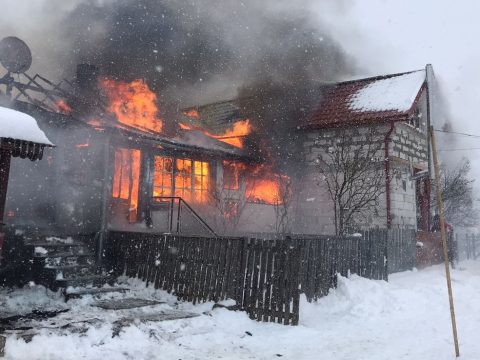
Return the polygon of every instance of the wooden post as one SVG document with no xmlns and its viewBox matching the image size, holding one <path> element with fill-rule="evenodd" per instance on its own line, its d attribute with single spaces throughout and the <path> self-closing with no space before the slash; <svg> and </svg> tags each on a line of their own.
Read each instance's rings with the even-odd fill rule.
<svg viewBox="0 0 480 360">
<path fill-rule="evenodd" d="M 459 349 L 457 333 L 456 322 L 451 281 L 449 264 L 447 242 L 444 213 L 440 183 L 439 169 L 436 151 L 436 146 L 433 126 L 430 126 L 429 131 L 430 131 L 431 145 L 434 166 L 436 190 L 437 194 L 437 203 L 439 211 L 441 237 L 443 246 L 444 260 L 449 300 L 451 319 L 456 357 L 459 357 Z"/>
</svg>

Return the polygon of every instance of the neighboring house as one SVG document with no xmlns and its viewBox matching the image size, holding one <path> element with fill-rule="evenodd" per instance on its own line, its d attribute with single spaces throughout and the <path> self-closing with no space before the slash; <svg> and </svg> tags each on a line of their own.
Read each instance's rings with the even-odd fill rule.
<svg viewBox="0 0 480 360">
<path fill-rule="evenodd" d="M 339 134 L 346 134 L 345 146 L 351 151 L 355 151 L 355 146 L 364 141 L 368 132 L 375 131 L 378 148 L 377 161 L 385 164 L 382 185 L 386 188 L 380 192 L 378 204 L 371 214 L 354 225 L 362 227 L 396 227 L 428 230 L 430 201 L 428 126 L 432 123 L 430 114 L 429 89 L 435 86 L 431 66 L 424 70 L 381 76 L 338 83 L 326 87 L 318 108 L 311 116 L 302 120 L 300 127 L 303 131 L 302 140 L 305 163 L 305 174 L 299 187 L 299 209 L 296 221 L 298 228 L 310 233 L 331 233 L 333 221 L 332 203 L 326 192 L 326 187 L 318 168 L 317 161 L 334 143 L 339 141 Z"/>
</svg>

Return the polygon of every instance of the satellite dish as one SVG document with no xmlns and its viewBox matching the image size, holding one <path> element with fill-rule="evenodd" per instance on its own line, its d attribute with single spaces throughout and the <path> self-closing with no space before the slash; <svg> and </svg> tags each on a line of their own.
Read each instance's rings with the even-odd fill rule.
<svg viewBox="0 0 480 360">
<path fill-rule="evenodd" d="M 3 38 L 0 42 L 0 62 L 9 72 L 18 73 L 23 73 L 27 71 L 30 67 L 32 63 L 32 55 L 30 50 L 26 43 L 20 39 L 12 36 Z"/>
</svg>

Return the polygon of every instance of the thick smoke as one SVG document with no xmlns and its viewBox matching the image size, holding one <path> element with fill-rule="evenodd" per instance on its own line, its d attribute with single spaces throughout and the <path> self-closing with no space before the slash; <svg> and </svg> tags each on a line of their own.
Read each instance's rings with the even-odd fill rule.
<svg viewBox="0 0 480 360">
<path fill-rule="evenodd" d="M 304 84 L 313 80 L 322 81 L 334 80 L 349 73 L 351 66 L 340 47 L 332 40 L 316 19 L 311 19 L 310 2 L 306 1 L 301 5 L 293 5 L 286 1 L 219 1 L 209 0 L 198 2 L 189 1 L 133 0 L 73 0 L 66 2 L 38 1 L 30 11 L 30 2 L 22 7 L 22 1 L 16 2 L 10 11 L 16 20 L 6 21 L 0 29 L 5 35 L 18 35 L 31 46 L 35 56 L 34 63 L 41 64 L 40 69 L 55 77 L 72 77 L 77 63 L 86 62 L 97 65 L 106 75 L 125 80 L 144 78 L 168 103 L 175 102 L 182 106 L 213 101 L 235 96 L 239 88 L 271 84 Z"/>
<path fill-rule="evenodd" d="M 88 63 L 96 65 L 104 75 L 120 80 L 145 79 L 150 87 L 159 94 L 161 110 L 168 115 L 183 107 L 237 97 L 249 100 L 248 105 L 260 137 L 269 133 L 273 156 L 290 137 L 291 121 L 306 115 L 313 101 L 318 101 L 317 84 L 343 79 L 352 73 L 353 63 L 312 14 L 311 7 L 314 2 L 306 1 L 294 5 L 289 1 L 265 1 L 205 0 L 198 2 L 183 0 L 176 1 L 148 0 L 72 0 L 58 7 L 57 11 L 42 12 L 38 18 L 33 17 L 29 20 L 41 24 L 42 32 L 22 32 L 17 34 L 30 44 L 36 55 L 34 62 L 40 62 L 51 76 L 73 78 L 77 63 Z M 52 9 L 52 2 L 40 1 L 44 9 Z M 22 12 L 28 14 L 27 6 Z M 25 21 L 28 17 L 24 15 L 21 20 Z"/>
</svg>

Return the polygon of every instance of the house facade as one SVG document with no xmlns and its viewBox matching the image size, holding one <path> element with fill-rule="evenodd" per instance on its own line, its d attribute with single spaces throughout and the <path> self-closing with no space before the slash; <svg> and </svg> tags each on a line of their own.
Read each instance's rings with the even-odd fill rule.
<svg viewBox="0 0 480 360">
<path fill-rule="evenodd" d="M 431 67 L 427 66 L 425 70 L 389 75 L 334 84 L 326 90 L 318 109 L 301 123 L 303 152 L 305 161 L 305 174 L 300 181 L 298 197 L 299 205 L 296 223 L 308 233 L 333 233 L 334 215 L 332 202 L 324 176 L 318 169 L 318 161 L 328 153 L 329 149 L 343 147 L 348 152 L 354 152 L 368 140 L 375 149 L 377 162 L 384 170 L 375 174 L 383 177 L 379 183 L 378 200 L 374 208 L 370 208 L 370 213 L 360 219 L 354 219 L 352 226 L 356 227 L 405 228 L 428 230 L 430 201 L 429 152 L 428 129 L 432 121 L 430 113 L 429 87 L 435 86 L 427 81 L 427 73 L 432 72 Z"/>
</svg>

